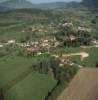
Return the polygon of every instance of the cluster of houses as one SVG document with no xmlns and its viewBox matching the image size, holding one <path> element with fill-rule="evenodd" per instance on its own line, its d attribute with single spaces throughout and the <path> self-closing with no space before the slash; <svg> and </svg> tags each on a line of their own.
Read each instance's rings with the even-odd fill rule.
<svg viewBox="0 0 98 100">
<path fill-rule="evenodd" d="M 60 43 L 57 41 L 55 37 L 45 37 L 47 38 L 43 38 L 38 41 L 32 41 L 34 42 L 30 41 L 32 42 L 19 43 L 14 40 L 10 40 L 6 43 L 0 44 L 0 47 L 3 47 L 5 45 L 15 44 L 15 45 L 25 48 L 29 51 L 39 54 L 45 49 L 49 52 L 50 49 L 53 48 L 57 47 Z"/>
<path fill-rule="evenodd" d="M 25 28 L 21 31 L 22 33 L 27 32 L 46 32 L 44 33 L 49 32 L 42 27 L 41 28 L 37 27 L 28 27 L 26 28 Z"/>
<path fill-rule="evenodd" d="M 21 30 L 22 33 L 27 32 L 42 32 L 47 33 L 49 29 L 52 29 L 54 27 L 52 26 L 54 25 L 51 24 L 47 25 L 47 27 L 42 25 L 32 26 L 26 27 Z"/>
<path fill-rule="evenodd" d="M 53 48 L 57 47 L 60 43 L 57 41 L 55 37 L 47 37 L 49 38 L 44 39 L 46 38 L 42 39 L 41 39 L 38 41 L 31 42 L 25 43 L 18 43 L 16 44 L 22 47 L 27 48 L 27 50 L 38 54 L 42 54 L 40 53 L 45 49 L 49 52 L 50 49 Z"/>
<path fill-rule="evenodd" d="M 91 29 L 90 28 L 82 27 L 79 26 L 78 29 L 78 31 L 82 31 L 91 32 Z"/>
<path fill-rule="evenodd" d="M 16 44 L 15 43 L 17 42 L 14 40 L 9 40 L 5 43 L 0 43 L 0 48 L 4 47 L 4 45 Z"/>
<path fill-rule="evenodd" d="M 55 39 L 57 38 L 54 37 L 49 37 L 41 39 L 39 41 L 27 42 L 23 43 L 19 43 L 14 40 L 10 40 L 6 43 L 2 43 L 0 44 L 0 48 L 1 48 L 8 45 L 13 44 L 23 48 L 25 48 L 29 51 L 33 53 L 33 54 L 40 55 L 43 53 L 50 53 L 50 49 L 53 48 L 55 48 L 61 44 Z"/>
<path fill-rule="evenodd" d="M 73 27 L 74 26 L 72 22 L 66 22 L 61 25 L 64 27 Z"/>
<path fill-rule="evenodd" d="M 91 28 L 83 27 L 85 26 L 81 25 L 79 26 L 78 26 L 76 30 L 78 31 L 82 31 L 91 32 Z M 71 20 L 71 22 L 64 21 L 66 22 L 61 25 L 66 28 L 70 27 L 74 27 L 74 25 Z"/>
</svg>

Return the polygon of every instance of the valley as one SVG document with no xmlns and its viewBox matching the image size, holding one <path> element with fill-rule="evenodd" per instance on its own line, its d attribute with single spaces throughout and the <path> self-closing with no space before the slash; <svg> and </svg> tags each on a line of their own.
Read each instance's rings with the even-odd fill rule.
<svg viewBox="0 0 98 100">
<path fill-rule="evenodd" d="M 97 85 L 97 78 L 96 80 L 97 75 L 98 61 L 98 28 L 97 30 L 98 22 L 98 16 L 97 12 L 95 8 L 90 9 L 88 5 L 85 6 L 80 3 L 76 2 L 66 3 L 58 5 L 58 3 L 53 3 L 51 6 L 47 4 L 43 4 L 38 7 L 37 6 L 33 8 L 31 3 L 25 0 L 24 3 L 22 0 L 22 6 L 18 4 L 17 0 L 13 1 L 9 0 L 0 4 L 9 8 L 12 7 L 11 9 L 5 10 L 0 11 L 0 100 L 73 100 L 69 96 L 71 95 L 75 100 L 79 100 L 83 93 L 86 99 L 80 99 L 83 100 L 89 100 L 89 98 L 87 94 L 89 89 L 88 88 L 92 87 L 90 94 L 91 98 L 96 98 L 91 95 L 95 93 L 93 87 L 95 86 L 93 82 L 94 80 Z M 83 90 L 79 90 L 79 93 L 77 93 L 79 86 Z M 85 87 L 87 87 L 86 92 L 83 92 Z M 72 94 L 73 88 L 75 92 Z M 14 5 L 16 1 L 17 6 Z M 52 9 L 48 9 L 52 7 L 50 6 L 54 7 Z M 43 10 L 43 6 L 46 7 Z M 83 84 L 83 89 L 81 85 L 81 84 Z M 90 99 L 93 100 L 97 100 L 95 99 Z M 91 82 L 89 86 L 88 84 Z"/>
</svg>

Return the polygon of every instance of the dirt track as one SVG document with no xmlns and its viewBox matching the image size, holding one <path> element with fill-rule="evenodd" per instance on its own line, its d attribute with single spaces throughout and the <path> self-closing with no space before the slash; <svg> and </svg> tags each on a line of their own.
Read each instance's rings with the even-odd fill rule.
<svg viewBox="0 0 98 100">
<path fill-rule="evenodd" d="M 98 100 L 98 69 L 84 68 L 85 69 L 80 69 L 80 70 L 75 77 L 71 82 L 68 87 L 69 88 L 66 88 L 58 98 L 57 100 Z"/>
<path fill-rule="evenodd" d="M 85 52 L 80 52 L 78 53 L 74 53 L 66 54 L 62 55 L 65 57 L 74 56 L 81 56 L 81 60 L 82 60 L 87 57 L 89 56 L 89 54 Z"/>
</svg>

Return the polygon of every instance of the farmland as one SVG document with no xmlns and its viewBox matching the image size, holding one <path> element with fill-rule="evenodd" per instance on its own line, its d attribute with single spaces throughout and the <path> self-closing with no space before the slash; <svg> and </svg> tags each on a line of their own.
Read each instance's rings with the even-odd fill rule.
<svg viewBox="0 0 98 100">
<path fill-rule="evenodd" d="M 98 62 L 98 48 L 90 48 L 82 50 L 86 52 L 89 54 L 89 57 L 85 58 L 82 62 L 80 56 L 77 56 L 69 57 L 70 61 L 71 59 L 72 61 L 84 66 L 85 67 L 89 67 L 87 66 L 91 67 L 95 67 L 96 65 L 97 60 Z"/>
<path fill-rule="evenodd" d="M 50 90 L 55 86 L 56 82 L 55 80 L 48 76 L 39 74 L 39 73 L 34 72 L 32 73 L 27 77 L 25 78 L 26 79 L 20 82 L 15 86 L 9 90 L 8 91 L 5 95 L 5 100 L 14 100 L 12 99 L 17 100 L 27 100 L 29 97 L 29 100 L 35 99 L 38 100 L 44 100 L 46 96 L 48 93 L 48 91 L 52 91 Z"/>
<path fill-rule="evenodd" d="M 66 10 L 66 7 L 57 9 L 46 10 L 36 9 L 14 9 L 0 12 L 0 100 L 58 100 L 65 100 L 62 97 L 63 91 L 64 89 L 64 97 L 65 95 L 65 91 L 67 91 L 67 87 L 70 88 L 70 84 L 73 84 L 70 91 L 75 99 L 72 89 L 76 91 L 78 87 L 74 87 L 75 85 L 81 87 L 82 90 L 81 84 L 84 84 L 84 88 L 87 86 L 87 91 L 88 93 L 89 84 L 91 80 L 96 81 L 91 77 L 96 78 L 97 73 L 98 61 L 98 28 L 97 30 L 98 22 L 98 15 L 96 10 L 88 8 L 81 6 L 77 7 L 68 7 Z M 87 84 L 77 82 L 81 82 L 80 77 L 84 81 L 88 79 Z M 76 81 L 73 85 L 74 75 Z M 80 96 L 82 92 L 80 90 L 79 94 Z M 58 98 L 61 94 L 61 99 Z M 91 97 L 92 99 L 92 95 L 90 93 Z M 80 100 L 79 98 L 78 96 L 78 100 Z M 97 78 L 96 82 L 97 84 Z"/>
<path fill-rule="evenodd" d="M 50 92 L 51 90 L 55 85 L 56 84 L 56 80 L 55 80 L 48 75 L 41 74 L 37 72 L 33 72 L 33 70 L 27 77 L 20 81 L 16 84 L 14 84 L 14 86 L 5 93 L 4 92 L 5 98 L 5 100 L 14 100 L 12 99 L 25 100 L 23 99 L 27 100 L 27 98 L 31 98 L 29 99 L 32 100 L 32 98 L 38 100 L 43 100 L 47 94 L 49 90 Z M 0 88 L 4 87 L 8 84 L 14 79 L 16 79 L 16 77 L 18 77 L 29 68 L 30 65 L 31 67 L 32 61 L 32 60 L 35 61 L 32 59 L 27 59 L 27 58 L 11 56 L 7 56 L 5 57 L 0 59 Z"/>
<path fill-rule="evenodd" d="M 70 84 L 69 83 L 69 87 L 66 89 L 64 91 L 57 100 L 97 100 L 98 98 L 97 91 L 98 93 L 98 86 L 97 88 L 98 81 L 97 83 L 98 79 L 97 77 L 98 73 L 98 69 L 94 69 L 90 68 L 92 69 L 86 68 L 88 69 L 81 69 L 77 74 Z"/>
</svg>

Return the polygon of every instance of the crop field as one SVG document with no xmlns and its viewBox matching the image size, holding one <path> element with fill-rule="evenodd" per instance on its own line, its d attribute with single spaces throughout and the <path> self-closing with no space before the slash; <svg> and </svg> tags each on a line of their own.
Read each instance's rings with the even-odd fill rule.
<svg viewBox="0 0 98 100">
<path fill-rule="evenodd" d="M 57 48 L 53 50 L 50 51 L 53 53 L 59 54 L 68 53 L 75 53 L 83 51 L 84 49 L 79 48 L 81 47 L 62 47 L 64 48 L 60 47 L 58 48 Z"/>
<path fill-rule="evenodd" d="M 15 57 L 7 56 L 0 59 L 0 86 L 1 88 L 4 84 L 8 84 L 6 83 L 10 81 L 19 75 L 23 72 L 28 69 L 28 67 L 32 64 L 31 61 L 25 58 L 19 57 Z"/>
<path fill-rule="evenodd" d="M 97 96 L 98 90 L 98 86 L 97 88 L 98 82 L 98 77 L 97 79 L 98 73 L 98 69 L 93 68 L 89 69 L 91 68 L 83 68 L 85 69 L 81 69 L 77 74 L 73 80 L 72 80 L 67 89 L 64 90 L 57 100 L 98 100 L 98 94 Z"/>
<path fill-rule="evenodd" d="M 47 75 L 42 75 L 36 72 L 33 72 L 29 75 L 23 80 L 17 84 L 12 88 L 8 90 L 8 91 L 5 95 L 5 100 L 14 100 L 12 99 L 17 100 L 27 100 L 29 97 L 29 100 L 44 100 L 47 95 L 50 90 L 51 92 L 51 89 L 55 86 L 56 82 L 56 81 Z"/>
<path fill-rule="evenodd" d="M 0 60 L 0 88 L 7 88 L 7 87 L 4 86 L 8 86 L 7 85 L 11 87 L 9 87 L 8 88 L 4 94 L 5 98 L 5 100 L 27 100 L 29 97 L 29 100 L 33 100 L 31 99 L 38 100 L 43 100 L 47 95 L 50 90 L 51 92 L 51 89 L 55 86 L 56 82 L 56 80 L 55 80 L 49 76 L 47 75 L 41 74 L 36 72 L 30 71 L 27 75 L 23 77 L 17 81 L 14 79 L 17 79 L 17 77 L 21 77 L 19 76 L 26 71 L 32 64 L 32 60 L 34 63 L 34 60 L 33 59 L 29 59 L 24 57 L 10 56 L 4 56 L 6 57 L 1 57 Z M 14 80 L 15 83 L 12 83 L 13 81 Z"/>
<path fill-rule="evenodd" d="M 35 33 L 31 30 L 33 29 L 38 31 L 39 30 L 40 30 L 41 25 L 42 27 L 44 26 L 43 32 L 37 32 L 38 36 L 37 34 L 38 38 L 41 33 L 42 36 L 46 34 L 45 33 L 44 31 L 48 31 L 47 34 L 47 35 L 50 34 L 50 31 L 53 31 L 53 27 L 49 27 L 48 25 L 52 22 L 53 22 L 53 18 L 54 18 L 56 19 L 54 21 L 58 19 L 60 17 L 55 17 L 57 18 L 54 17 L 58 15 L 54 14 L 52 14 L 49 10 L 48 14 L 47 11 L 37 10 L 14 10 L 16 11 L 5 12 L 1 12 L 0 17 L 0 40 L 7 41 L 8 39 L 23 40 L 28 36 L 31 36 L 32 38 L 36 37 Z"/>
</svg>

